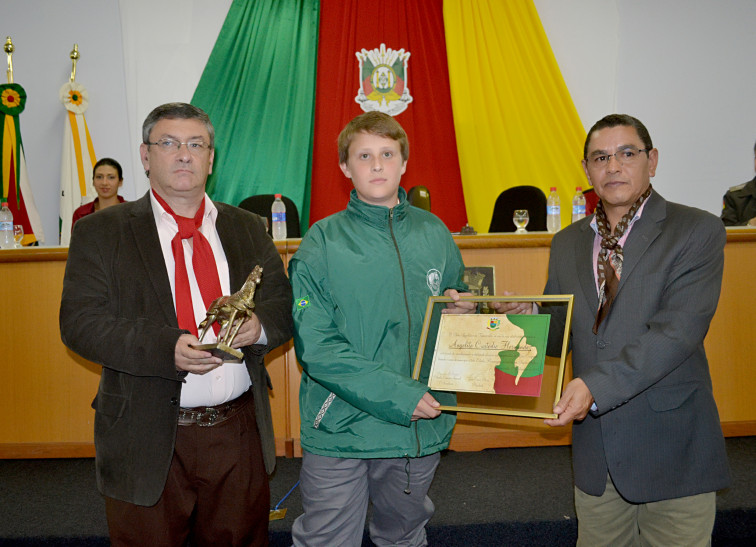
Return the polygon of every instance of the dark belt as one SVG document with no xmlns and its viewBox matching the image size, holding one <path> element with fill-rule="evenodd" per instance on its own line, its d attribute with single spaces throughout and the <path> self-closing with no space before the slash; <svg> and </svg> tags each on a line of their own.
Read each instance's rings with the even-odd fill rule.
<svg viewBox="0 0 756 547">
<path fill-rule="evenodd" d="M 227 420 L 239 412 L 252 398 L 252 390 L 251 388 L 236 399 L 226 403 L 214 406 L 190 408 L 180 407 L 178 417 L 178 425 L 184 426 L 195 425 L 202 427 L 209 427 L 217 425 Z"/>
</svg>

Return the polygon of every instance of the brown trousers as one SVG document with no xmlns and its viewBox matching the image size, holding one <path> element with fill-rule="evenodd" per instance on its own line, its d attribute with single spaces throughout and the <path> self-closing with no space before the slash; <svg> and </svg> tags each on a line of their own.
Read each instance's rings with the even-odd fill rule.
<svg viewBox="0 0 756 547">
<path fill-rule="evenodd" d="M 111 545 L 129 547 L 143 545 L 173 547 L 184 546 L 190 536 L 195 546 L 267 546 L 270 496 L 268 478 L 264 467 L 260 438 L 256 423 L 253 398 L 249 396 L 247 404 L 236 414 L 220 424 L 210 427 L 202 427 L 195 425 L 179 426 L 173 458 L 163 493 L 156 505 L 149 507 L 141 506 L 105 497 L 106 509 Z"/>
</svg>

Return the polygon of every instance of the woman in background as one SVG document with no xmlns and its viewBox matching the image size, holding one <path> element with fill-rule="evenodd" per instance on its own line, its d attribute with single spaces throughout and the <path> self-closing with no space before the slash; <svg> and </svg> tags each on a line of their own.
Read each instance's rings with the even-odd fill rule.
<svg viewBox="0 0 756 547">
<path fill-rule="evenodd" d="M 93 185 L 98 196 L 92 202 L 82 205 L 74 211 L 72 222 L 72 229 L 77 220 L 85 216 L 111 206 L 116 205 L 125 201 L 122 197 L 118 195 L 118 191 L 123 182 L 122 169 L 119 163 L 115 160 L 111 158 L 103 158 L 95 164 L 93 171 Z"/>
</svg>

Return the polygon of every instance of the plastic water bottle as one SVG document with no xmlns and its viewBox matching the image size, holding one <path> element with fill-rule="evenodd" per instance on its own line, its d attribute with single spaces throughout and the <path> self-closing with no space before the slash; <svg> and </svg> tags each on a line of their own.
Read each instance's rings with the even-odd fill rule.
<svg viewBox="0 0 756 547">
<path fill-rule="evenodd" d="M 578 186 L 575 194 L 572 201 L 572 223 L 586 217 L 586 201 L 584 196 L 582 192 L 582 187 Z"/>
<path fill-rule="evenodd" d="M 286 207 L 282 200 L 282 194 L 275 194 L 275 199 L 271 207 L 272 219 L 272 236 L 274 240 L 282 240 L 287 238 L 286 215 Z"/>
<path fill-rule="evenodd" d="M 561 228 L 560 207 L 560 198 L 556 191 L 556 187 L 551 187 L 550 192 L 547 198 L 547 230 L 551 233 L 556 233 Z"/>
<path fill-rule="evenodd" d="M 3 201 L 0 211 L 0 249 L 11 249 L 15 247 L 15 244 L 13 228 L 13 217 L 12 213 L 8 207 L 6 201 Z"/>
</svg>

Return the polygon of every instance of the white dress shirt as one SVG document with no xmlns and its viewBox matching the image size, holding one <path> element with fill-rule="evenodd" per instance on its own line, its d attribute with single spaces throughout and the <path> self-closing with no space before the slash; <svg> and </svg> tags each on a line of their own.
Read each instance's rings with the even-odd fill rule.
<svg viewBox="0 0 756 547">
<path fill-rule="evenodd" d="M 181 391 L 180 406 L 187 408 L 216 405 L 236 399 L 251 387 L 251 379 L 244 363 L 226 363 L 204 375 L 189 373 Z M 215 226 L 218 211 L 207 195 L 205 195 L 205 210 L 202 224 L 199 229 L 210 244 L 218 271 L 222 294 L 227 295 L 231 293 L 228 263 Z M 150 198 L 173 297 L 175 309 L 175 265 L 171 242 L 178 231 L 178 226 L 174 218 L 165 211 L 150 191 Z M 206 311 L 192 265 L 193 248 L 189 239 L 182 240 L 196 324 L 198 325 L 206 316 Z M 214 330 L 209 329 L 202 342 L 211 343 L 217 340 Z M 264 331 L 257 343 L 266 343 Z"/>
</svg>

